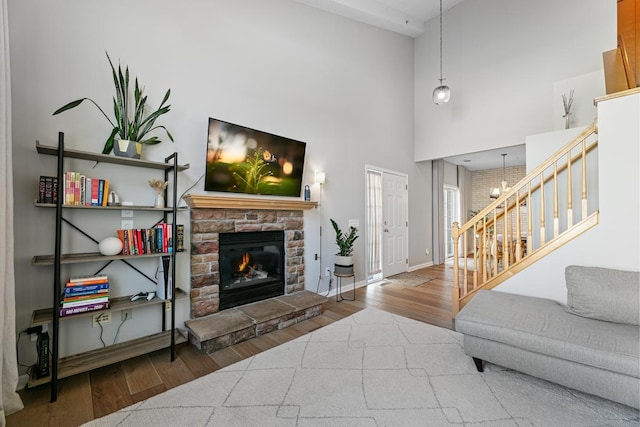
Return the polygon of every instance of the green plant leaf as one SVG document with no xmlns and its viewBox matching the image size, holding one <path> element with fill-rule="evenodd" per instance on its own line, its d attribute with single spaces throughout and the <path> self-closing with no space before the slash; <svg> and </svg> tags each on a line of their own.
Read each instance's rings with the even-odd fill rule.
<svg viewBox="0 0 640 427">
<path fill-rule="evenodd" d="M 118 134 L 119 130 L 118 128 L 114 128 L 111 133 L 110 137 L 107 140 L 104 147 L 103 148 L 102 154 L 110 154 L 113 148 L 115 135 Z"/>
<path fill-rule="evenodd" d="M 68 110 L 76 107 L 82 103 L 83 101 L 89 99 L 87 98 L 84 98 L 77 100 L 69 103 L 55 111 L 52 115 L 56 115 Z"/>
</svg>

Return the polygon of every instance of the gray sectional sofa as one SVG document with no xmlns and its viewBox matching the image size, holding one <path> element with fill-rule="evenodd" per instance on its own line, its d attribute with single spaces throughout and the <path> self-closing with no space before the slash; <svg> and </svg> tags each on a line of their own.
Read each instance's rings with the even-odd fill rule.
<svg viewBox="0 0 640 427">
<path fill-rule="evenodd" d="M 570 266 L 564 271 L 568 293 L 566 306 L 551 300 L 494 291 L 480 291 L 455 318 L 455 329 L 463 334 L 465 353 L 473 357 L 479 371 L 483 370 L 483 360 L 636 408 L 640 408 L 640 273 L 594 267 Z"/>
</svg>

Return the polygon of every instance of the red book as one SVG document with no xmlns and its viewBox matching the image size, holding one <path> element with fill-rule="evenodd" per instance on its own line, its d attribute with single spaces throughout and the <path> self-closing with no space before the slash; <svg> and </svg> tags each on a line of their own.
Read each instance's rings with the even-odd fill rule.
<svg viewBox="0 0 640 427">
<path fill-rule="evenodd" d="M 140 229 L 136 229 L 136 234 L 137 238 L 136 241 L 138 254 L 143 254 L 145 253 L 144 249 L 144 245 L 141 231 Z"/>
<path fill-rule="evenodd" d="M 93 178 L 91 184 L 92 185 L 91 192 L 91 205 L 94 206 L 98 206 L 98 196 L 99 184 L 99 180 L 95 178 Z"/>
<path fill-rule="evenodd" d="M 162 223 L 163 233 L 163 253 L 167 253 L 168 251 L 168 224 L 164 223 Z"/>
</svg>

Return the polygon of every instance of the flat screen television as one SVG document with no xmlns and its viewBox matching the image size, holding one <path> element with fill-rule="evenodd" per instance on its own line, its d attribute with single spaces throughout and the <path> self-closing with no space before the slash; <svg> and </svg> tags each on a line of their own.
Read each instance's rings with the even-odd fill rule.
<svg viewBox="0 0 640 427">
<path fill-rule="evenodd" d="M 209 118 L 205 182 L 205 191 L 211 191 L 299 197 L 301 192 L 306 143 L 212 118 Z"/>
</svg>

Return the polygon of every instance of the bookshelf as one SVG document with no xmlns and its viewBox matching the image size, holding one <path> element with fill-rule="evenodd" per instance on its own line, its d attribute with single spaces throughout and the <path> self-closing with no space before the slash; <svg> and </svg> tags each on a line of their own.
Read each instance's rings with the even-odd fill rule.
<svg viewBox="0 0 640 427">
<path fill-rule="evenodd" d="M 60 183 L 64 175 L 65 159 L 78 159 L 87 161 L 114 164 L 159 171 L 164 173 L 164 180 L 172 183 L 171 194 L 165 189 L 164 197 L 171 206 L 163 208 L 142 205 L 98 206 L 65 205 L 62 197 L 58 194 L 57 203 L 47 203 L 33 202 L 36 208 L 55 208 L 55 254 L 37 255 L 32 258 L 32 265 L 53 267 L 53 303 L 51 307 L 32 311 L 31 326 L 49 325 L 51 334 L 49 348 L 50 359 L 49 376 L 40 378 L 32 376 L 27 385 L 31 387 L 51 382 L 51 403 L 57 400 L 59 379 L 132 358 L 164 348 L 170 348 L 170 360 L 175 361 L 175 345 L 188 339 L 175 328 L 175 299 L 186 297 L 186 293 L 176 285 L 175 274 L 177 225 L 176 220 L 179 209 L 176 205 L 178 172 L 189 168 L 188 164 L 178 165 L 178 154 L 174 153 L 161 162 L 119 157 L 64 148 L 64 135 L 61 131 L 58 135 L 58 146 L 48 146 L 36 141 L 36 153 L 57 157 L 57 178 Z M 155 298 L 150 301 L 143 299 L 131 301 L 129 295 L 111 297 L 109 310 L 114 312 L 152 306 L 160 306 L 162 322 L 160 332 L 90 351 L 59 358 L 59 336 L 64 320 L 80 317 L 89 317 L 101 312 L 92 311 L 61 317 L 60 313 L 62 289 L 66 280 L 62 278 L 61 265 L 84 263 L 101 263 L 104 267 L 113 261 L 121 261 L 148 280 L 155 281 L 133 265 L 136 261 L 150 258 L 160 258 L 169 262 L 169 268 L 164 271 L 164 283 L 170 283 L 171 289 L 166 289 L 172 295 L 166 300 Z M 65 223 L 97 243 L 89 234 L 72 224 L 62 215 L 65 210 L 77 210 L 90 215 L 126 210 L 156 212 L 162 216 L 161 221 L 168 223 L 174 237 L 169 251 L 162 253 L 105 256 L 97 252 L 79 253 L 62 253 L 62 224 Z"/>
</svg>

